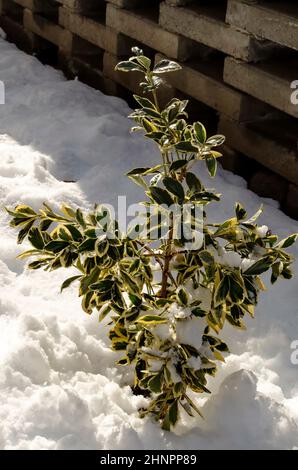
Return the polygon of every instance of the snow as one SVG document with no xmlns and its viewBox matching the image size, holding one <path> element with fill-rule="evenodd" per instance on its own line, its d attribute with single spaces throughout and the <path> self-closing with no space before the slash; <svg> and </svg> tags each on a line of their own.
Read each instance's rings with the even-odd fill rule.
<svg viewBox="0 0 298 470">
<path fill-rule="evenodd" d="M 268 227 L 265 225 L 258 227 L 257 232 L 257 234 L 261 237 L 265 237 L 268 231 Z"/>
<path fill-rule="evenodd" d="M 163 432 L 150 418 L 140 419 L 137 410 L 146 404 L 146 398 L 132 395 L 129 385 L 131 377 L 123 368 L 115 366 L 115 353 L 110 351 L 104 325 L 98 323 L 97 314 L 90 317 L 81 311 L 76 286 L 59 295 L 60 283 L 72 273 L 64 271 L 49 273 L 27 271 L 24 263 L 14 258 L 21 250 L 16 244 L 16 233 L 7 227 L 8 217 L 2 213 L 0 223 L 0 277 L 1 281 L 0 320 L 0 449 L 132 449 L 139 448 L 174 449 L 244 448 L 251 449 L 290 449 L 298 446 L 298 366 L 291 363 L 291 344 L 298 339 L 297 306 L 297 279 L 279 282 L 262 296 L 255 318 L 247 321 L 248 331 L 239 332 L 227 326 L 222 339 L 227 341 L 232 351 L 214 379 L 207 384 L 214 394 L 196 399 L 206 419 L 184 417 L 174 433 Z M 142 192 L 123 176 L 124 172 L 143 163 L 156 162 L 158 157 L 155 150 L 139 136 L 129 134 L 128 107 L 121 99 L 108 97 L 76 81 L 66 81 L 60 72 L 40 64 L 35 58 L 27 56 L 0 38 L 0 79 L 6 86 L 6 104 L 0 106 L 0 190 L 1 206 L 12 206 L 23 201 L 38 208 L 44 199 L 55 206 L 62 201 L 88 208 L 94 202 L 115 202 L 118 195 L 127 195 L 130 202 L 137 202 Z M 297 231 L 297 223 L 283 214 L 273 200 L 261 200 L 247 189 L 243 179 L 220 169 L 217 179 L 210 181 L 202 167 L 201 174 L 211 187 L 216 187 L 223 195 L 223 202 L 211 209 L 212 217 L 221 220 L 232 216 L 234 201 L 238 200 L 253 214 L 263 201 L 265 212 L 260 221 L 282 237 Z M 227 258 L 227 263 L 235 265 L 239 260 Z M 297 247 L 291 250 L 297 256 Z"/>
</svg>

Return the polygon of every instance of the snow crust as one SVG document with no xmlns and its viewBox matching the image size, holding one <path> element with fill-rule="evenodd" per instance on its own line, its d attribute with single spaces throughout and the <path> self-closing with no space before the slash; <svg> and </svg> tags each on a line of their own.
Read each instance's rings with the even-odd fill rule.
<svg viewBox="0 0 298 470">
<path fill-rule="evenodd" d="M 206 421 L 184 417 L 174 433 L 165 433 L 150 419 L 140 420 L 137 410 L 147 402 L 143 397 L 133 396 L 129 387 L 130 375 L 120 367 L 115 367 L 115 353 L 110 351 L 104 325 L 99 324 L 95 313 L 91 318 L 81 311 L 76 286 L 59 295 L 60 284 L 71 272 L 31 272 L 25 269 L 25 264 L 14 259 L 21 250 L 16 244 L 15 232 L 7 226 L 7 217 L 1 212 L 0 229 L 0 423 L 0 449 L 131 449 L 140 448 L 175 449 L 243 448 L 248 449 L 290 449 L 298 446 L 298 366 L 291 363 L 291 343 L 298 338 L 297 305 L 297 277 L 288 282 L 281 281 L 263 295 L 254 320 L 247 320 L 247 332 L 239 332 L 227 326 L 222 339 L 228 342 L 232 353 L 221 367 L 217 377 L 208 382 L 213 396 L 197 399 Z M 0 38 L 0 78 L 6 86 L 6 104 L 0 106 L 0 191 L 1 207 L 28 203 L 38 208 L 44 200 L 55 206 L 62 201 L 88 208 L 94 202 L 115 202 L 117 195 L 127 195 L 130 203 L 139 200 L 141 192 L 122 174 L 135 166 L 157 162 L 158 157 L 154 148 L 139 137 L 129 135 L 128 106 L 118 98 L 107 97 L 77 81 L 66 81 L 60 72 L 40 64 L 35 58 L 27 56 Z M 223 202 L 211 209 L 211 217 L 220 221 L 232 216 L 234 201 L 239 200 L 253 214 L 262 201 L 246 188 L 245 180 L 220 169 L 218 179 L 210 181 L 202 167 L 201 173 L 206 183 L 223 193 Z M 273 200 L 263 200 L 265 208 L 261 223 L 277 232 L 281 237 L 297 231 L 297 223 L 283 214 Z M 238 259 L 227 259 L 227 264 L 237 265 Z M 291 251 L 297 256 L 297 247 Z"/>
</svg>

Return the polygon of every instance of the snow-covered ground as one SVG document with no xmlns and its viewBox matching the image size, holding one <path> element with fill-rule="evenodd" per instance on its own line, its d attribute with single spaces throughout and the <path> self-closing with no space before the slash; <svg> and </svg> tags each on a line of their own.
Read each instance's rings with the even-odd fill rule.
<svg viewBox="0 0 298 470">
<path fill-rule="evenodd" d="M 215 379 L 210 380 L 209 387 L 214 392 L 211 397 L 198 400 L 206 420 L 185 418 L 174 434 L 161 431 L 156 423 L 138 418 L 138 408 L 144 404 L 144 398 L 132 395 L 122 368 L 114 366 L 115 354 L 110 351 L 103 326 L 99 323 L 95 313 L 91 318 L 81 311 L 76 287 L 59 295 L 60 285 L 69 272 L 46 273 L 29 271 L 15 257 L 22 249 L 16 245 L 16 233 L 7 227 L 7 217 L 2 213 L 0 223 L 0 449 L 132 449 L 139 448 L 174 449 L 244 448 L 250 449 L 298 447 L 298 366 L 291 363 L 291 343 L 298 338 L 297 303 L 297 277 L 290 281 L 281 281 L 262 296 L 255 320 L 248 321 L 248 331 L 240 333 L 227 326 L 224 335 L 232 351 Z M 66 81 L 60 72 L 40 64 L 35 58 L 27 56 L 0 38 L 0 78 L 6 85 L 6 104 L 0 106 L 0 190 L 1 206 L 12 206 L 24 201 L 38 208 L 45 199 L 53 205 L 67 201 L 87 208 L 94 202 L 114 202 L 117 195 L 127 195 L 130 202 L 137 201 L 141 192 L 122 175 L 125 171 L 158 158 L 154 149 L 139 137 L 129 135 L 130 122 L 126 119 L 129 109 L 121 99 L 108 97 L 76 81 Z M 221 220 L 232 215 L 234 200 L 240 200 L 251 213 L 259 207 L 261 200 L 247 189 L 244 180 L 220 169 L 217 179 L 209 183 L 223 193 L 223 203 L 213 208 L 213 214 Z M 265 200 L 265 213 L 260 220 L 282 236 L 297 231 L 297 223 L 280 212 L 276 202 Z M 78 183 L 64 183 L 67 179 Z"/>
</svg>

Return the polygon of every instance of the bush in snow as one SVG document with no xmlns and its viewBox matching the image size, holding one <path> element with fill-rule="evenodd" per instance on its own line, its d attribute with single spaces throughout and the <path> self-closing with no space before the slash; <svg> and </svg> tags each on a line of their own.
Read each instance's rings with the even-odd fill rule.
<svg viewBox="0 0 298 470">
<path fill-rule="evenodd" d="M 11 225 L 19 229 L 18 242 L 22 243 L 27 237 L 33 248 L 20 256 L 37 258 L 29 264 L 29 268 L 50 270 L 74 266 L 78 271 L 77 275 L 66 280 L 62 286 L 63 290 L 78 280 L 83 310 L 89 314 L 98 309 L 100 319 L 110 326 L 109 335 L 113 351 L 122 352 L 118 364 L 125 366 L 133 365 L 135 372 L 134 391 L 152 397 L 148 408 L 140 411 L 142 415 L 153 414 L 167 431 L 176 423 L 183 408 L 190 416 L 200 412 L 189 392 L 208 393 L 207 378 L 216 374 L 216 361 L 224 361 L 224 354 L 229 352 L 228 347 L 220 338 L 220 332 L 226 323 L 238 329 L 245 329 L 244 316 L 253 316 L 259 293 L 266 288 L 259 276 L 270 269 L 272 284 L 280 277 L 288 279 L 292 276 L 290 268 L 292 260 L 286 250 L 296 240 L 297 234 L 280 241 L 264 226 L 259 227 L 256 222 L 261 210 L 249 218 L 244 208 L 236 202 L 234 218 L 218 223 L 208 223 L 206 210 L 208 205 L 220 201 L 220 195 L 206 188 L 192 169 L 199 161 L 204 162 L 211 176 L 216 175 L 217 159 L 222 155 L 214 149 L 223 143 L 225 137 L 218 135 L 207 138 L 205 127 L 199 122 L 187 124 L 186 102 L 174 98 L 162 111 L 159 106 L 158 89 L 162 85 L 161 75 L 181 68 L 174 62 L 165 59 L 155 65 L 138 49 L 134 48 L 134 56 L 116 66 L 119 71 L 141 73 L 144 77 L 141 85 L 149 97 L 134 96 L 140 107 L 129 116 L 138 124 L 133 130 L 140 130 L 159 147 L 162 161 L 153 168 L 137 168 L 127 173 L 130 179 L 145 189 L 145 213 L 124 234 L 105 206 L 98 205 L 87 215 L 64 204 L 58 214 L 46 204 L 38 212 L 22 204 L 8 211 L 12 218 Z"/>
</svg>

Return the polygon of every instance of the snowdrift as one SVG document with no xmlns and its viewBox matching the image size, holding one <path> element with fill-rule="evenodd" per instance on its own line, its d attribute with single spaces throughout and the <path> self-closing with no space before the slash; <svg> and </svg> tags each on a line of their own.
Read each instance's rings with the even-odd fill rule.
<svg viewBox="0 0 298 470">
<path fill-rule="evenodd" d="M 116 354 L 110 351 L 103 326 L 99 323 L 95 313 L 91 318 L 82 312 L 75 285 L 70 291 L 59 294 L 60 283 L 72 273 L 60 271 L 52 273 L 30 272 L 15 257 L 21 250 L 16 244 L 15 232 L 7 227 L 7 218 L 2 211 L 0 223 L 0 275 L 1 279 L 0 314 L 0 449 L 204 449 L 216 448 L 249 449 L 290 449 L 298 447 L 298 366 L 291 363 L 291 343 L 298 338 L 297 305 L 297 277 L 290 282 L 279 282 L 278 286 L 264 294 L 257 310 L 256 319 L 249 321 L 247 332 L 239 333 L 226 326 L 223 337 L 228 342 L 232 352 L 216 377 L 208 383 L 214 395 L 197 400 L 205 416 L 205 421 L 184 417 L 175 434 L 162 432 L 150 419 L 140 420 L 137 409 L 144 405 L 144 397 L 133 396 L 129 387 L 130 377 L 114 364 Z M 0 106 L 0 190 L 1 206 L 12 206 L 22 202 L 38 208 L 44 200 L 56 207 L 61 201 L 88 208 L 95 202 L 115 202 L 117 195 L 127 195 L 129 202 L 135 202 L 141 193 L 122 174 L 143 161 L 154 163 L 158 158 L 154 148 L 139 137 L 129 135 L 128 106 L 118 98 L 108 97 L 76 81 L 66 81 L 60 72 L 42 65 L 34 58 L 24 54 L 0 38 L 0 78 L 6 85 L 6 104 Z M 231 218 L 235 199 L 241 201 L 250 212 L 256 211 L 262 201 L 247 189 L 244 179 L 221 170 L 215 181 L 210 181 L 202 168 L 204 182 L 224 193 L 223 202 L 211 213 L 214 218 Z M 282 236 L 297 231 L 297 223 L 283 214 L 273 200 L 263 200 L 266 209 L 261 221 Z M 297 256 L 297 247 L 291 251 Z"/>
</svg>

